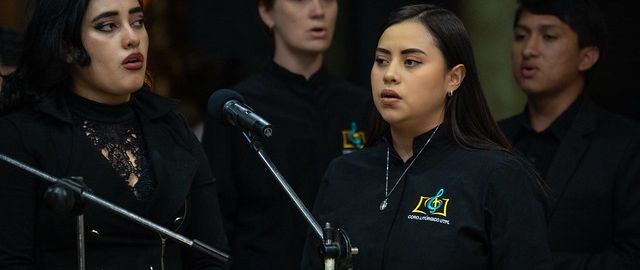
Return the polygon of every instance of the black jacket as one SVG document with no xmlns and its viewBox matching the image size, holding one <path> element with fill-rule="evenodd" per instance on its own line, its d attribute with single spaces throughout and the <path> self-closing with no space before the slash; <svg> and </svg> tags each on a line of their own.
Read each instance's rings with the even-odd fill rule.
<svg viewBox="0 0 640 270">
<path fill-rule="evenodd" d="M 132 106 L 139 120 L 147 150 L 157 183 L 154 195 L 148 201 L 138 202 L 126 182 L 122 181 L 110 164 L 80 130 L 72 126 L 70 113 L 65 98 L 49 98 L 40 103 L 35 110 L 11 114 L 0 119 L 0 153 L 32 166 L 56 178 L 81 176 L 94 195 L 188 238 L 199 240 L 219 250 L 226 251 L 226 241 L 222 228 L 214 181 L 200 144 L 182 117 L 172 111 L 178 101 L 163 98 L 144 89 L 132 94 Z M 0 269 L 75 269 L 77 262 L 75 229 L 76 217 L 70 214 L 58 214 L 49 209 L 42 198 L 44 189 L 51 184 L 0 160 L 0 215 L 4 219 L 0 224 Z M 162 259 L 162 240 L 159 234 L 93 204 L 87 204 L 84 211 L 86 242 L 86 269 L 162 269 L 162 260 L 166 269 L 221 269 L 213 259 L 168 239 Z"/>
<path fill-rule="evenodd" d="M 556 269 L 640 269 L 640 125 L 622 117 L 610 114 L 596 107 L 588 97 L 584 101 L 568 131 L 560 143 L 550 166 L 545 180 L 551 189 L 554 199 L 551 203 L 548 218 L 548 231 L 551 251 Z M 507 138 L 513 141 L 526 120 L 524 113 L 499 122 Z"/>
<path fill-rule="evenodd" d="M 500 151 L 469 150 L 457 145 L 441 127 L 421 154 L 416 155 L 425 144 L 432 131 L 414 138 L 414 155 L 405 163 L 386 142 L 335 159 L 331 164 L 323 180 L 313 212 L 321 224 L 329 222 L 335 227 L 345 230 L 352 243 L 359 251 L 353 258 L 354 270 L 440 269 L 455 270 L 489 270 L 552 269 L 551 260 L 545 235 L 543 198 L 532 171 L 522 160 Z M 315 235 L 310 235 L 303 260 L 304 270 L 321 270 L 324 266 L 317 251 L 319 244 Z M 386 183 L 386 156 L 389 148 L 389 191 L 409 165 L 413 163 L 388 198 L 388 206 L 380 211 L 380 205 L 385 197 Z"/>
</svg>

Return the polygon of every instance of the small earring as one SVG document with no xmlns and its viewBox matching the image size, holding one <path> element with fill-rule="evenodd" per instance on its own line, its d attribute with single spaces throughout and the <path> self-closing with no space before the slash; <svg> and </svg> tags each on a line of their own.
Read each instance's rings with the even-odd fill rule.
<svg viewBox="0 0 640 270">
<path fill-rule="evenodd" d="M 453 93 L 453 90 L 452 90 L 448 92 L 448 96 L 451 97 L 452 97 Z"/>
</svg>

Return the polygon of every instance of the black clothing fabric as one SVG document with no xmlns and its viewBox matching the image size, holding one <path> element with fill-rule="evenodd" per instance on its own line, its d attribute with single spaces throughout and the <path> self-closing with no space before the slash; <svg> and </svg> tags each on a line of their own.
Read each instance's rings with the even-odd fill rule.
<svg viewBox="0 0 640 270">
<path fill-rule="evenodd" d="M 584 97 L 582 95 L 571 105 L 545 130 L 539 133 L 533 130 L 528 122 L 529 116 L 526 109 L 524 115 L 527 119 L 525 123 L 519 131 L 512 143 L 515 148 L 531 163 L 535 166 L 541 176 L 545 177 L 554 155 L 562 139 L 568 131 L 570 124 L 574 121 L 575 117 Z"/>
<path fill-rule="evenodd" d="M 270 59 L 260 71 L 232 88 L 243 96 L 249 106 L 273 126 L 273 136 L 261 142 L 266 153 L 308 209 L 312 207 L 320 180 L 331 159 L 361 147 L 366 138 L 363 132 L 372 104 L 370 92 L 331 75 L 324 67 L 307 80 L 303 76 L 291 73 Z M 262 269 L 298 269 L 306 232 L 311 227 L 255 152 L 251 149 L 239 130 L 229 126 L 224 126 L 207 119 L 202 141 L 218 184 L 223 216 L 234 260 L 230 268 L 247 270 Z"/>
<path fill-rule="evenodd" d="M 545 235 L 543 198 L 532 171 L 525 161 L 500 151 L 468 150 L 454 143 L 445 129 L 440 128 L 422 153 L 404 162 L 386 140 L 382 143 L 338 158 L 332 162 L 323 179 L 313 211 L 320 223 L 330 222 L 334 227 L 344 229 L 352 243 L 359 251 L 353 258 L 354 269 L 380 270 L 415 269 L 494 269 L 551 269 L 551 261 Z M 319 243 L 311 235 L 306 245 L 302 269 L 323 269 L 323 263 L 315 251 Z M 380 204 L 385 197 L 386 151 L 390 149 L 389 166 L 389 189 L 415 157 L 414 163 L 389 197 L 387 209 L 380 210 Z M 414 138 L 414 153 L 418 153 L 434 130 Z"/>
<path fill-rule="evenodd" d="M 130 101 L 120 105 L 107 105 L 96 102 L 71 94 L 67 99 L 72 116 L 74 126 L 83 131 L 94 146 L 99 150 L 106 153 L 105 156 L 116 171 L 132 187 L 131 189 L 139 200 L 146 200 L 153 194 L 156 184 L 151 174 L 151 168 L 145 146 L 141 136 L 141 130 Z M 129 153 L 136 159 L 132 163 Z M 110 116 L 122 116 L 115 119 Z M 135 183 L 130 183 L 131 179 L 135 179 Z"/>
<path fill-rule="evenodd" d="M 640 124 L 606 112 L 596 107 L 588 97 L 578 103 L 578 110 L 556 150 L 544 179 L 551 190 L 553 198 L 550 202 L 548 220 L 548 236 L 555 268 L 559 270 L 586 269 L 640 269 L 640 208 Z M 498 122 L 511 142 L 518 140 L 518 134 L 528 121 L 523 113 Z"/>
<path fill-rule="evenodd" d="M 94 195 L 179 234 L 198 240 L 222 251 L 228 250 L 220 216 L 215 184 L 200 144 L 183 117 L 173 112 L 177 101 L 161 97 L 146 90 L 140 90 L 133 94 L 131 104 L 121 108 L 105 108 L 84 108 L 83 102 L 73 101 L 73 111 L 69 105 L 69 97 L 46 98 L 33 110 L 10 114 L 0 119 L 0 152 L 57 178 L 81 176 Z M 76 217 L 69 213 L 55 213 L 43 199 L 43 192 L 51 184 L 6 162 L 0 162 L 0 215 L 5 219 L 0 224 L 0 269 L 75 269 L 77 265 L 76 234 Z M 101 269 L 225 269 L 217 260 L 163 236 L 97 205 L 87 204 L 84 211 L 86 265 L 88 270 Z M 114 121 L 129 119 L 132 114 L 140 129 L 135 132 L 145 149 L 156 187 L 146 200 L 139 200 L 129 185 L 89 139 L 85 130 L 73 126 L 72 114 L 98 123 L 110 112 Z"/>
</svg>

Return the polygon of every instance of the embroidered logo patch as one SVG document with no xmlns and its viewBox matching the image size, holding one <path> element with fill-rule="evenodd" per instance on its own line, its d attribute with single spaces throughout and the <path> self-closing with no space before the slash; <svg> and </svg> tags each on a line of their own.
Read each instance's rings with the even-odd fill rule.
<svg viewBox="0 0 640 270">
<path fill-rule="evenodd" d="M 342 130 L 343 144 L 343 150 L 350 150 L 361 149 L 364 147 L 365 139 L 365 133 L 358 130 L 356 122 L 351 122 L 351 130 Z"/>
<path fill-rule="evenodd" d="M 411 213 L 408 217 L 408 219 L 417 220 L 423 220 L 445 224 L 449 224 L 451 222 L 449 220 L 437 217 L 436 216 L 447 217 L 447 209 L 450 199 L 442 197 L 444 194 L 444 189 L 440 189 L 434 196 L 426 197 L 428 196 L 420 196 L 417 206 L 413 209 Z"/>
</svg>

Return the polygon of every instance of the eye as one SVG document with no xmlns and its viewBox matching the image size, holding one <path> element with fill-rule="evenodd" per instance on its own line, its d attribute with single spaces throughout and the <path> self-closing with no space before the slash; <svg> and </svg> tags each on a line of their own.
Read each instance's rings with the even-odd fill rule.
<svg viewBox="0 0 640 270">
<path fill-rule="evenodd" d="M 130 25 L 133 27 L 140 28 L 144 26 L 144 19 L 140 19 L 135 21 Z"/>
<path fill-rule="evenodd" d="M 519 27 L 516 27 L 516 29 L 514 29 L 514 40 L 516 41 L 520 41 L 526 39 L 530 33 L 529 32 L 528 30 L 525 30 Z"/>
<path fill-rule="evenodd" d="M 377 65 L 387 65 L 388 63 L 389 62 L 385 59 L 380 57 L 378 57 L 374 60 Z"/>
<path fill-rule="evenodd" d="M 110 23 L 104 22 L 106 23 L 101 23 L 93 27 L 99 31 L 106 32 L 110 32 L 117 28 L 116 24 L 112 23 Z"/>
<path fill-rule="evenodd" d="M 417 66 L 418 65 L 422 63 L 422 62 L 415 60 L 411 59 L 407 59 L 406 61 L 405 59 L 405 65 L 411 67 Z"/>
<path fill-rule="evenodd" d="M 543 36 L 544 40 L 550 41 L 558 39 L 557 38 L 557 37 L 553 35 L 545 35 Z"/>
</svg>

